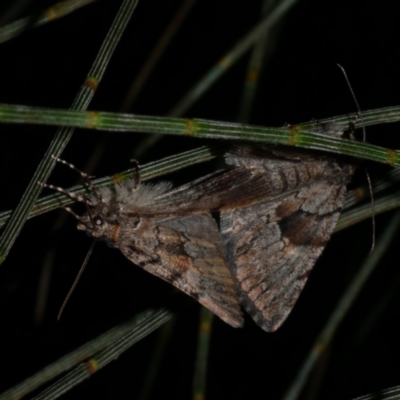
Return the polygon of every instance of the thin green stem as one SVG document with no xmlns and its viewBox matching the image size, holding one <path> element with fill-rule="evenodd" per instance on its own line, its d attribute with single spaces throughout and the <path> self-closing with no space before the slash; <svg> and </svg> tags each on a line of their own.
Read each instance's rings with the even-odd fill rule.
<svg viewBox="0 0 400 400">
<path fill-rule="evenodd" d="M 105 112 L 62 110 L 23 106 L 5 105 L 0 105 L 0 121 L 12 123 L 26 123 L 52 125 L 60 125 L 110 131 L 139 132 L 170 134 L 215 139 L 251 141 L 285 145 L 331 152 L 374 161 L 394 166 L 400 166 L 400 154 L 396 150 L 383 148 L 366 143 L 315 133 L 319 125 L 325 122 L 341 123 L 343 127 L 348 127 L 348 121 L 353 115 L 340 116 L 323 121 L 283 127 L 264 127 L 198 119 L 187 119 L 121 114 Z M 400 121 L 400 106 L 363 112 L 363 120 L 366 125 L 370 125 Z M 361 126 L 357 120 L 355 125 Z"/>
<path fill-rule="evenodd" d="M 14 38 L 30 29 L 35 28 L 65 16 L 82 7 L 97 0 L 65 0 L 57 3 L 43 11 L 40 14 L 20 19 L 5 26 L 0 28 L 0 44 Z"/>
</svg>

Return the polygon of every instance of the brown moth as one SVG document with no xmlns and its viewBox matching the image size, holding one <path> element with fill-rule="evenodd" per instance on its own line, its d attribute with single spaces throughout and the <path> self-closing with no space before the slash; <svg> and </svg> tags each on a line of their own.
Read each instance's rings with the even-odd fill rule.
<svg viewBox="0 0 400 400">
<path fill-rule="evenodd" d="M 51 185 L 43 185 L 64 193 L 76 200 L 87 203 L 88 213 L 82 216 L 73 215 L 79 220 L 78 229 L 84 231 L 90 236 L 104 240 L 109 246 L 119 249 L 130 261 L 156 276 L 161 278 L 195 299 L 233 327 L 241 327 L 243 322 L 236 285 L 226 261 L 217 224 L 210 214 L 204 213 L 200 215 L 175 215 L 149 206 L 155 199 L 171 189 L 171 184 L 164 182 L 153 184 L 138 184 L 134 178 L 111 188 L 96 189 L 86 174 L 81 173 L 88 181 L 92 194 L 86 198 L 74 195 Z M 59 159 L 58 160 L 76 170 L 74 166 Z"/>
<path fill-rule="evenodd" d="M 202 210 L 221 211 L 221 233 L 226 256 L 240 292 L 242 305 L 260 327 L 268 332 L 277 330 L 288 316 L 298 298 L 311 270 L 333 232 L 341 211 L 348 184 L 354 171 L 354 167 L 325 155 L 313 155 L 272 146 L 254 145 L 236 145 L 225 156 L 226 162 L 235 168 L 229 171 L 217 173 L 207 178 L 195 181 L 166 194 L 156 201 L 157 206 L 194 213 Z M 336 126 L 317 126 L 323 134 L 341 136 L 344 132 Z"/>
<path fill-rule="evenodd" d="M 214 173 L 172 190 L 169 184 L 137 185 L 134 180 L 107 189 L 93 190 L 93 195 L 87 199 L 90 213 L 79 218 L 78 229 L 86 231 L 88 235 L 106 240 L 109 245 L 117 248 L 131 261 L 195 298 L 226 322 L 236 327 L 242 326 L 243 320 L 240 311 L 238 290 L 241 304 L 260 327 L 268 332 L 277 330 L 290 313 L 306 282 L 308 275 L 329 239 L 338 220 L 346 192 L 346 187 L 354 171 L 354 167 L 325 155 L 315 155 L 273 146 L 244 144 L 235 146 L 225 155 L 226 161 L 232 168 Z M 342 135 L 343 131 L 336 126 L 317 126 L 326 135 Z M 209 212 L 221 213 L 221 235 Z"/>
</svg>

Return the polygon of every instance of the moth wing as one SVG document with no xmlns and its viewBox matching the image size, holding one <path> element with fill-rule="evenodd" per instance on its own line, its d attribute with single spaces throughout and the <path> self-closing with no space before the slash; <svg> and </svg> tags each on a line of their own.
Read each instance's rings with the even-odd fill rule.
<svg viewBox="0 0 400 400">
<path fill-rule="evenodd" d="M 324 248 L 332 233 L 339 217 L 346 192 L 346 186 L 353 170 L 350 166 L 341 167 L 334 162 L 332 166 L 336 174 L 334 181 L 316 180 L 279 199 L 271 199 L 238 209 L 226 211 L 221 214 L 221 232 L 229 264 L 237 281 L 237 285 L 241 294 L 242 305 L 260 327 L 269 332 L 278 329 L 290 313 L 306 282 L 309 273 Z"/>
<path fill-rule="evenodd" d="M 259 145 L 242 145 L 234 146 L 225 156 L 226 162 L 234 168 L 223 170 L 203 177 L 163 194 L 141 209 L 141 213 L 146 214 L 183 215 L 217 211 L 221 211 L 243 207 L 269 199 L 284 196 L 313 181 L 320 179 L 325 179 L 327 169 L 331 166 L 332 160 L 323 156 L 312 156 L 305 154 L 284 151 L 278 148 Z"/>
<path fill-rule="evenodd" d="M 258 173 L 254 177 L 254 171 L 246 167 L 239 167 L 234 169 L 221 171 L 205 176 L 174 189 L 156 199 L 149 205 L 140 211 L 146 214 L 186 214 L 210 212 L 220 210 L 226 207 L 234 208 L 240 205 L 244 200 L 249 204 L 250 202 L 259 201 L 263 194 L 259 189 L 254 190 L 257 185 L 254 180 L 263 180 L 258 186 L 262 188 L 267 188 L 267 185 L 262 185 L 265 181 L 266 177 Z M 251 198 L 254 191 L 255 199 Z"/>
<path fill-rule="evenodd" d="M 140 228 L 135 231 L 134 237 L 121 244 L 120 249 L 127 258 L 137 265 L 156 276 L 161 278 L 194 298 L 226 322 L 234 327 L 241 327 L 243 323 L 239 297 L 234 280 L 223 251 L 221 239 L 216 221 L 208 214 L 162 218 L 140 218 Z"/>
</svg>

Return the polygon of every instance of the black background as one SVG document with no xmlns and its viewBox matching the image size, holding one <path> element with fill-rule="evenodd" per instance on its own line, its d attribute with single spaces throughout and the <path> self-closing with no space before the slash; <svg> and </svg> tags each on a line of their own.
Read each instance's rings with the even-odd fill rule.
<svg viewBox="0 0 400 400">
<path fill-rule="evenodd" d="M 60 322 L 56 322 L 56 315 L 90 245 L 90 239 L 76 230 L 74 218 L 65 216 L 63 225 L 54 231 L 54 223 L 64 211 L 54 211 L 28 221 L 0 271 L 0 308 L 1 322 L 0 391 L 8 388 L 109 328 L 154 305 L 166 305 L 172 289 L 160 280 L 135 267 L 117 251 L 98 244 L 85 273 Z M 400 25 L 396 1 L 298 1 L 271 33 L 250 123 L 277 126 L 356 112 L 350 92 L 336 63 L 344 66 L 363 110 L 398 105 L 400 101 Z M 278 332 L 268 335 L 247 318 L 244 329 L 233 329 L 218 319 L 213 326 L 209 361 L 207 395 L 208 399 L 281 398 L 345 289 L 368 254 L 371 241 L 371 221 L 365 221 L 333 237 L 316 266 L 303 293 L 289 318 Z M 0 45 L 0 103 L 68 108 L 76 95 L 114 18 L 120 2 L 102 0 L 65 17 Z M 302 398 L 351 398 L 400 384 L 398 287 L 400 282 L 395 246 L 391 246 L 340 327 L 326 357 L 302 394 Z M 131 109 L 136 114 L 163 115 L 260 19 L 261 1 L 198 1 Z M 182 1 L 141 0 L 89 108 L 93 110 L 118 111 L 128 88 Z M 1 125 L 0 168 L 0 211 L 15 207 L 56 130 L 52 127 Z M 199 307 L 194 304 L 178 316 L 151 397 L 191 398 Z M 154 333 L 139 343 L 113 363 L 63 397 L 138 398 L 158 335 Z M 62 156 L 82 169 L 103 140 L 108 140 L 99 163 L 92 173 L 98 177 L 131 168 L 129 161 L 142 136 L 135 133 L 105 134 L 101 132 L 77 130 Z M 236 122 L 248 58 L 248 54 L 221 78 L 184 116 Z M 142 164 L 210 142 L 186 137 L 166 136 L 138 161 Z M 34 315 L 38 283 L 42 268 L 49 253 L 55 256 L 45 313 L 39 324 Z M 367 130 L 368 142 L 399 149 L 398 124 L 374 127 Z M 186 182 L 216 168 L 216 163 L 205 163 L 167 177 L 177 183 Z M 75 184 L 75 173 L 58 164 L 49 182 L 65 187 Z M 50 5 L 51 1 L 33 1 L 20 16 L 29 15 Z M 373 178 L 381 176 L 390 167 L 363 162 Z M 376 218 L 378 239 L 391 217 L 389 213 Z M 364 168 L 359 168 L 353 184 L 365 184 Z M 3 1 L 0 6 L 0 17 L 10 4 Z"/>
</svg>

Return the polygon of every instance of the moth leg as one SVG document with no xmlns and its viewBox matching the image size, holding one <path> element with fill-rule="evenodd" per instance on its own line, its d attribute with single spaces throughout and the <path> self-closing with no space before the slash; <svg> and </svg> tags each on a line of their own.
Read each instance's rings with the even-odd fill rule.
<svg viewBox="0 0 400 400">
<path fill-rule="evenodd" d="M 135 164 L 136 173 L 135 176 L 135 185 L 134 189 L 135 189 L 140 185 L 141 181 L 140 165 L 138 160 L 134 159 L 132 159 L 129 161 Z"/>
</svg>

